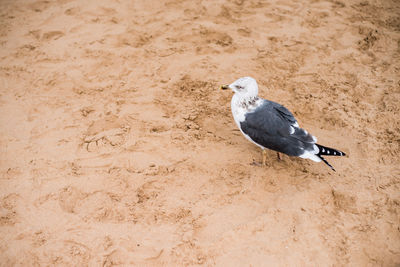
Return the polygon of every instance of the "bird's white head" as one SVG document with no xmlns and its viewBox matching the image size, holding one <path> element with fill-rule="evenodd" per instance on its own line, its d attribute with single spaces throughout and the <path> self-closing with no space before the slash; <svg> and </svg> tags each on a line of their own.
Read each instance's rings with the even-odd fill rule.
<svg viewBox="0 0 400 267">
<path fill-rule="evenodd" d="M 223 86 L 220 88 L 225 89 L 230 89 L 240 96 L 240 98 L 245 99 L 253 97 L 257 97 L 258 93 L 258 87 L 257 83 L 255 79 L 251 77 L 242 77 L 237 80 L 231 84 L 229 85 Z"/>
</svg>

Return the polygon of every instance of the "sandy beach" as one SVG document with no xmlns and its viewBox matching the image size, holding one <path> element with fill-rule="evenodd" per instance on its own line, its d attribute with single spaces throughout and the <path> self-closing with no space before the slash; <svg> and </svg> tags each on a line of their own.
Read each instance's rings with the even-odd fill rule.
<svg viewBox="0 0 400 267">
<path fill-rule="evenodd" d="M 211 1 L 199 0 L 134 1 L 116 0 L 87 1 L 69 0 L 39 1 L 1 0 L 0 8 L 0 266 L 374 266 L 400 266 L 400 2 L 387 0 L 318 1 L 262 0 Z M 260 166 L 262 155 L 261 150 L 242 136 L 233 120 L 230 107 L 231 92 L 219 90 L 220 85 L 228 84 L 242 76 L 252 76 L 259 82 L 259 96 L 283 104 L 296 116 L 300 125 L 318 138 L 319 143 L 345 151 L 347 156 L 328 159 L 338 172 L 333 172 L 325 164 L 286 156 L 279 161 L 273 151 L 268 151 L 267 166 Z"/>
</svg>

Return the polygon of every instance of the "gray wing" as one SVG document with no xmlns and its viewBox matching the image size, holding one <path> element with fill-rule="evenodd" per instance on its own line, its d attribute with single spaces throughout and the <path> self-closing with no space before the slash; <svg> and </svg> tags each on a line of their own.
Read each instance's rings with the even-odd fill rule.
<svg viewBox="0 0 400 267">
<path fill-rule="evenodd" d="M 246 114 L 245 119 L 241 124 L 242 131 L 248 135 L 253 141 L 263 146 L 264 147 L 295 156 L 301 155 L 305 150 L 312 149 L 316 139 L 306 131 L 298 127 L 297 121 L 291 112 L 283 106 L 277 103 L 268 100 L 264 100 L 263 104 L 260 106 L 253 112 Z"/>
</svg>

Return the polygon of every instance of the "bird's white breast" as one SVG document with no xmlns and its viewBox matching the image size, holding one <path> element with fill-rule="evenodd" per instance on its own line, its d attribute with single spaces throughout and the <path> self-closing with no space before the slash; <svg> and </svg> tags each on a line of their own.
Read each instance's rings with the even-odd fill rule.
<svg viewBox="0 0 400 267">
<path fill-rule="evenodd" d="M 243 122 L 245 119 L 245 115 L 252 112 L 264 102 L 261 98 L 255 97 L 249 99 L 245 99 L 241 98 L 236 94 L 234 94 L 231 101 L 231 108 L 234 119 L 238 126 L 240 126 L 240 122 Z"/>
<path fill-rule="evenodd" d="M 245 121 L 245 115 L 250 112 L 254 111 L 256 108 L 262 104 L 262 99 L 257 99 L 254 103 L 253 105 L 246 105 L 245 102 L 247 100 L 239 98 L 237 94 L 236 94 L 232 97 L 231 104 L 231 108 L 234 120 L 243 135 L 250 141 L 263 149 L 265 148 L 256 143 L 246 134 L 242 131 L 240 123 L 244 121 Z"/>
<path fill-rule="evenodd" d="M 231 101 L 231 110 L 235 121 L 239 128 L 240 128 L 240 122 L 243 122 L 245 119 L 246 109 L 240 104 L 241 102 L 239 98 L 238 98 L 236 94 L 234 94 Z"/>
</svg>

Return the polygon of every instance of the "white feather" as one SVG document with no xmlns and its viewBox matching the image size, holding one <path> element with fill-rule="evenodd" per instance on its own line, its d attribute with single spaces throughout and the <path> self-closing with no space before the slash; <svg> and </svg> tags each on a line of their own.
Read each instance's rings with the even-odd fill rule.
<svg viewBox="0 0 400 267">
<path fill-rule="evenodd" d="M 231 108 L 234 120 L 238 127 L 241 132 L 245 137 L 247 139 L 261 148 L 264 149 L 264 147 L 254 142 L 248 135 L 243 132 L 239 124 L 245 120 L 245 115 L 246 113 L 254 111 L 258 106 L 262 104 L 262 99 L 261 101 L 257 101 L 253 107 L 252 105 L 252 109 L 248 110 L 250 109 L 244 108 L 242 104 L 240 103 L 244 100 L 237 95 L 239 94 L 234 94 L 231 101 Z"/>
<path fill-rule="evenodd" d="M 314 151 L 305 151 L 302 155 L 298 156 L 305 159 L 310 159 L 316 162 L 320 162 L 321 160 L 317 155 L 312 152 Z"/>
</svg>

